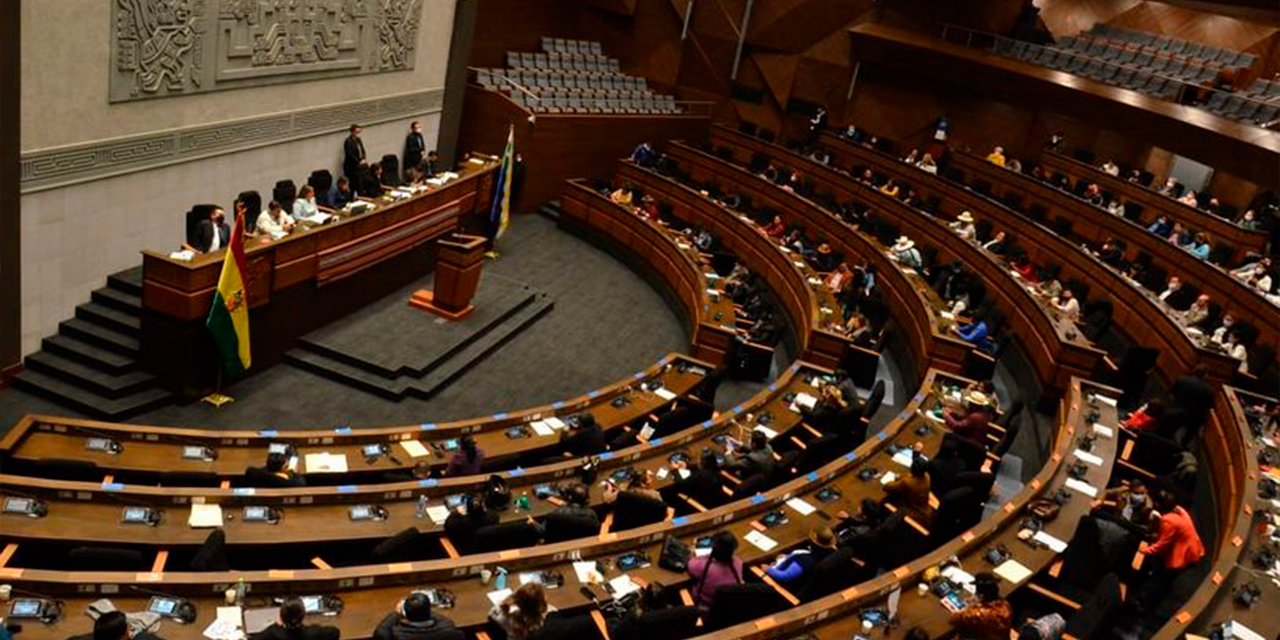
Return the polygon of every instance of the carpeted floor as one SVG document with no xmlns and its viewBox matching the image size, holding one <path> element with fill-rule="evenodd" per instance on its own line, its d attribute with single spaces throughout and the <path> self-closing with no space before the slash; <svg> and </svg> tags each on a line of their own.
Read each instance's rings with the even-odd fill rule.
<svg viewBox="0 0 1280 640">
<path fill-rule="evenodd" d="M 199 403 L 164 407 L 129 420 L 134 423 L 209 427 L 280 428 L 393 425 L 467 418 L 543 404 L 589 392 L 649 366 L 667 353 L 687 351 L 686 331 L 660 295 L 622 263 L 584 241 L 557 229 L 554 222 L 537 215 L 519 216 L 500 244 L 501 258 L 485 265 L 486 274 L 522 281 L 551 294 L 556 307 L 429 400 L 407 399 L 395 403 L 282 363 L 230 389 L 238 402 L 218 410 Z M 0 429 L 6 429 L 25 413 L 75 414 L 71 410 L 12 388 L 0 393 Z M 753 393 L 759 386 L 733 387 L 737 398 Z"/>
</svg>

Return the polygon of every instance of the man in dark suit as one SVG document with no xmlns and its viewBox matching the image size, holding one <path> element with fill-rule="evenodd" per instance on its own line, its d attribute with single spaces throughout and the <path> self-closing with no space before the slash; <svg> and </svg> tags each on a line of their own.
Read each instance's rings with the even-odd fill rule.
<svg viewBox="0 0 1280 640">
<path fill-rule="evenodd" d="M 354 123 L 350 128 L 350 135 L 344 142 L 343 148 L 344 152 L 343 169 L 344 175 L 350 179 L 354 179 L 360 176 L 360 169 L 367 164 L 367 157 L 363 143 L 360 137 L 363 128 Z"/>
<path fill-rule="evenodd" d="M 201 253 L 205 253 L 222 249 L 226 247 L 230 240 L 231 231 L 226 222 L 226 212 L 220 207 L 212 206 L 208 211 L 208 218 L 200 221 L 194 230 L 191 244 L 184 244 L 184 248 Z"/>
<path fill-rule="evenodd" d="M 94 628 L 92 633 L 73 637 L 72 640 L 160 640 L 158 636 L 146 631 L 142 631 L 135 634 L 130 631 L 127 618 L 121 611 L 111 611 L 100 615 L 94 622 Z"/>
<path fill-rule="evenodd" d="M 413 121 L 410 126 L 410 132 L 407 136 L 405 142 L 402 164 L 402 168 L 406 175 L 408 175 L 411 167 L 421 166 L 423 162 L 425 153 L 425 138 L 421 131 L 421 124 L 417 121 Z"/>
<path fill-rule="evenodd" d="M 1191 374 L 1179 378 L 1170 389 L 1170 394 L 1173 406 L 1183 409 L 1187 412 L 1187 418 L 1189 422 L 1198 425 L 1203 423 L 1213 406 L 1214 398 L 1214 392 L 1207 380 L 1207 368 L 1202 364 L 1195 367 Z"/>
</svg>

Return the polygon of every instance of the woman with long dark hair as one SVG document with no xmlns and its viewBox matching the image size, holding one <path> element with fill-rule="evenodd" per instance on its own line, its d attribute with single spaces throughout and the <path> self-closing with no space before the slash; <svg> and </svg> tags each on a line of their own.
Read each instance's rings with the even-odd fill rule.
<svg viewBox="0 0 1280 640">
<path fill-rule="evenodd" d="M 714 536 L 710 555 L 697 557 L 688 562 L 687 569 L 693 580 L 693 598 L 698 607 L 705 611 L 711 608 L 717 590 L 721 587 L 741 583 L 743 574 L 743 561 L 735 556 L 738 543 L 736 538 L 731 532 L 721 531 Z"/>
<path fill-rule="evenodd" d="M 489 617 L 505 631 L 508 640 L 525 640 L 541 631 L 546 621 L 548 609 L 544 591 L 538 583 L 528 583 L 523 585 L 504 599 L 502 603 L 492 607 Z"/>
<path fill-rule="evenodd" d="M 340 631 L 336 627 L 305 624 L 306 609 L 302 599 L 296 596 L 288 596 L 280 606 L 277 621 L 259 632 L 251 636 L 251 640 L 337 640 L 340 636 Z"/>
<path fill-rule="evenodd" d="M 463 436 L 459 442 L 459 449 L 455 451 L 447 467 L 445 475 L 451 477 L 481 474 L 485 452 L 479 447 L 471 436 Z"/>
</svg>

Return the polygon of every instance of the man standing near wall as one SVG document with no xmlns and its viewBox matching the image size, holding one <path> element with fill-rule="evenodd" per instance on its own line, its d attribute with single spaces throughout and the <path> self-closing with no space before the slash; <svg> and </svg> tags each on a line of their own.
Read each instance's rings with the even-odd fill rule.
<svg viewBox="0 0 1280 640">
<path fill-rule="evenodd" d="M 363 128 L 357 124 L 352 124 L 350 128 L 350 135 L 344 142 L 344 149 L 343 172 L 346 177 L 354 182 L 362 176 L 362 168 L 367 165 L 367 157 L 363 143 L 360 137 Z"/>
<path fill-rule="evenodd" d="M 410 126 L 410 131 L 406 138 L 405 143 L 402 162 L 403 162 L 402 169 L 407 177 L 412 167 L 418 167 L 422 165 L 426 147 L 425 143 L 425 139 L 421 131 L 421 124 L 417 121 L 413 121 Z"/>
</svg>

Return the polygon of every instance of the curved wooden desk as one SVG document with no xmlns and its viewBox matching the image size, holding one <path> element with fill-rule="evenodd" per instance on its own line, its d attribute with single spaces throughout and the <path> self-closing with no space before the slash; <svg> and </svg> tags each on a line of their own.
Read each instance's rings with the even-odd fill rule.
<svg viewBox="0 0 1280 640">
<path fill-rule="evenodd" d="M 709 229 L 721 243 L 764 279 L 790 321 L 797 336 L 797 345 L 801 358 L 821 366 L 832 368 L 838 367 L 851 351 L 861 358 L 878 360 L 879 354 L 853 345 L 847 337 L 833 330 L 838 321 L 833 315 L 839 308 L 833 301 L 819 302 L 820 293 L 807 283 L 807 266 L 802 261 L 786 255 L 764 236 L 756 231 L 752 223 L 688 187 L 669 178 L 639 167 L 629 161 L 619 163 L 617 177 L 623 183 L 629 183 L 639 187 L 659 200 L 670 202 L 677 217 Z"/>
<path fill-rule="evenodd" d="M 417 500 L 425 495 L 429 506 L 447 506 L 445 498 L 483 490 L 487 475 L 380 484 L 260 490 L 233 490 L 94 485 L 87 483 L 0 476 L 0 494 L 37 496 L 49 505 L 49 515 L 39 519 L 0 514 L 0 541 L 15 542 L 85 541 L 151 549 L 200 545 L 209 531 L 189 527 L 185 519 L 190 503 L 219 503 L 224 509 L 227 544 L 234 548 L 255 545 L 311 545 L 302 551 L 323 556 L 323 542 L 381 540 L 411 526 L 433 536 L 443 533 L 443 527 L 417 512 Z M 777 433 L 772 439 L 779 448 L 802 449 L 814 437 L 796 412 L 789 410 L 789 395 L 803 392 L 816 393 L 810 383 L 828 371 L 800 363 L 786 370 L 779 380 L 740 406 L 714 419 L 666 436 L 600 455 L 600 478 L 622 469 L 654 471 L 660 489 L 676 479 L 669 458 L 679 451 L 694 461 L 703 449 L 723 450 L 715 440 L 725 434 L 744 442 L 760 416 L 769 415 L 768 428 Z M 530 510 L 512 509 L 502 512 L 501 521 L 514 522 L 549 514 L 555 505 L 535 496 L 534 486 L 577 481 L 581 457 L 502 473 L 515 496 L 529 493 Z M 127 505 L 148 505 L 165 510 L 165 520 L 155 527 L 120 525 L 120 510 Z M 239 509 L 248 505 L 277 507 L 285 513 L 278 525 L 247 523 L 237 517 Z M 353 504 L 376 504 L 387 508 L 388 518 L 377 522 L 349 520 L 347 511 Z M 305 554 L 300 565 L 290 566 L 281 558 L 271 568 L 284 569 L 310 566 Z M 603 505 L 601 486 L 591 486 L 592 505 Z M 430 557 L 444 557 L 444 545 L 426 544 Z"/>
<path fill-rule="evenodd" d="M 1165 216 L 1172 222 L 1180 222 L 1185 227 L 1205 230 L 1215 239 L 1228 241 L 1237 249 L 1229 259 L 1235 261 L 1241 259 L 1247 252 L 1262 253 L 1268 241 L 1268 234 L 1264 231 L 1249 231 L 1231 220 L 1207 213 L 1166 196 L 1153 189 L 1107 173 L 1098 168 L 1057 152 L 1043 151 L 1039 158 L 1039 164 L 1048 172 L 1059 172 L 1070 178 L 1073 183 L 1083 179 L 1098 184 L 1102 190 L 1111 192 L 1124 203 L 1138 205 L 1142 210 L 1134 221 L 1145 229 L 1160 216 Z"/>
<path fill-rule="evenodd" d="M 879 290 L 888 294 L 889 307 L 896 321 L 906 327 L 906 342 L 917 371 L 932 367 L 954 372 L 960 372 L 975 348 L 949 331 L 955 319 L 946 317 L 947 306 L 921 276 L 913 270 L 903 270 L 887 256 L 886 249 L 879 241 L 842 220 L 836 215 L 804 196 L 784 190 L 765 179 L 745 171 L 737 171 L 729 182 L 734 190 L 752 199 L 760 207 L 770 207 L 792 218 L 786 222 L 801 222 L 807 230 L 814 231 L 847 257 L 857 256 L 875 267 Z M 688 147 L 672 146 L 683 154 Z"/>
<path fill-rule="evenodd" d="M 1069 320 L 1049 310 L 1022 284 L 1013 278 L 1006 267 L 994 256 L 973 244 L 959 240 L 942 221 L 916 211 L 894 198 L 815 162 L 804 159 L 761 142 L 753 148 L 746 147 L 749 153 L 763 153 L 787 164 L 803 167 L 814 180 L 817 188 L 829 190 L 842 200 L 857 199 L 873 206 L 876 213 L 890 216 L 915 240 L 938 250 L 939 260 L 958 260 L 980 275 L 988 285 L 988 293 L 998 299 L 1014 333 L 1021 342 L 1042 384 L 1061 391 L 1073 374 L 1091 376 L 1103 366 L 1105 353 L 1089 343 Z M 673 151 L 673 157 L 699 158 L 708 171 L 718 171 L 726 176 L 750 173 L 706 154 L 679 156 Z M 717 126 L 713 131 L 713 138 L 721 144 L 747 144 L 751 137 Z"/>
<path fill-rule="evenodd" d="M 399 201 L 387 196 L 374 200 L 374 211 L 343 216 L 323 226 L 300 230 L 272 243 L 251 239 L 245 244 L 247 293 L 251 306 L 251 325 L 254 371 L 278 361 L 300 336 L 394 291 L 431 270 L 434 253 L 433 240 L 477 223 L 465 219 L 474 212 L 488 212 L 496 163 L 463 163 L 458 178 L 444 185 Z M 204 324 L 221 271 L 225 251 L 198 255 L 190 262 L 172 260 L 167 253 L 143 251 L 142 363 L 175 393 L 191 399 L 213 390 L 218 369 L 216 354 Z"/>
<path fill-rule="evenodd" d="M 798 497 L 816 509 L 808 515 L 788 510 L 789 522 L 765 532 L 779 544 L 770 553 L 744 546 L 742 556 L 752 566 L 807 539 L 808 528 L 828 520 L 836 509 L 854 509 L 862 498 L 880 495 L 880 482 L 859 480 L 857 471 L 871 464 L 880 469 L 897 469 L 888 445 L 922 443 L 925 451 L 936 450 L 943 430 L 919 412 L 937 406 L 939 393 L 955 394 L 951 389 L 933 390 L 944 379 L 952 386 L 969 382 L 930 372 L 921 393 L 876 437 L 821 469 L 751 498 L 700 513 L 636 529 L 603 535 L 585 547 L 576 541 L 470 556 L 460 561 L 432 560 L 345 568 L 217 573 L 118 573 L 64 572 L 8 568 L 0 569 L 0 576 L 22 588 L 63 598 L 70 614 L 106 593 L 124 610 L 135 610 L 139 594 L 116 591 L 123 585 L 137 585 L 149 591 L 178 594 L 190 599 L 202 613 L 201 622 L 186 627 L 169 624 L 161 631 L 167 638 L 195 638 L 212 617 L 213 608 L 222 601 L 222 591 L 239 578 L 252 585 L 252 598 L 289 593 L 340 593 L 346 601 L 345 613 L 326 622 L 340 626 L 346 637 L 366 637 L 391 605 L 411 586 L 427 584 L 449 588 L 457 596 L 457 607 L 444 613 L 466 628 L 481 625 L 488 607 L 485 593 L 493 589 L 476 578 L 482 568 L 500 565 L 510 571 L 513 581 L 521 571 L 554 570 L 566 576 L 566 587 L 548 592 L 550 604 L 569 612 L 589 604 L 572 586 L 575 575 L 570 565 L 577 555 L 587 559 L 602 559 L 630 551 L 644 551 L 655 561 L 663 539 L 670 534 L 689 542 L 713 530 L 729 529 L 741 537 L 756 528 L 755 522 L 766 512 L 782 508 L 787 501 Z M 628 573 L 637 578 L 679 586 L 685 578 L 653 566 Z M 88 618 L 72 614 L 48 630 L 64 635 L 80 632 L 88 626 Z M 836 487 L 841 495 L 835 502 L 824 503 L 813 496 L 825 486 Z M 915 430 L 923 421 L 931 424 L 926 434 Z M 606 577 L 613 578 L 617 571 L 607 570 Z"/>
<path fill-rule="evenodd" d="M 1073 222 L 1072 233 L 1098 246 L 1109 237 L 1126 241 L 1128 260 L 1144 251 L 1153 257 L 1153 263 L 1166 269 L 1170 275 L 1180 275 L 1184 282 L 1194 285 L 1238 319 L 1254 326 L 1258 331 L 1258 343 L 1275 345 L 1280 339 L 1280 307 L 1270 302 L 1256 289 L 1231 276 L 1226 270 L 1148 232 L 1145 227 L 1125 218 L 1112 215 L 1070 193 L 1057 189 L 1026 174 L 1005 169 L 968 153 L 952 152 L 950 165 L 967 176 L 964 181 L 972 188 L 978 181 L 990 186 L 993 196 L 1002 197 L 1006 194 L 1015 193 L 1023 197 L 1029 206 L 1039 205 L 1047 208 L 1049 219 L 1064 217 Z M 1191 228 L 1206 228 L 1204 223 L 1217 217 L 1201 212 L 1199 223 L 1188 223 Z"/>
<path fill-rule="evenodd" d="M 787 610 L 771 616 L 700 636 L 698 640 L 759 640 L 790 637 L 803 631 L 825 640 L 842 640 L 862 632 L 861 611 L 871 607 L 886 607 L 889 594 L 901 588 L 898 615 L 905 623 L 887 633 L 880 626 L 872 637 L 902 638 L 912 626 L 921 626 L 931 638 L 947 637 L 950 632 L 949 614 L 934 595 L 919 596 L 916 588 L 925 570 L 955 555 L 961 567 L 970 573 L 993 569 L 982 557 L 996 544 L 1005 545 L 1014 559 L 1034 574 L 1052 563 L 1057 554 L 1047 547 L 1033 548 L 1017 539 L 1028 503 L 1039 497 L 1050 496 L 1066 486 L 1079 436 L 1092 430 L 1086 419 L 1092 394 L 1119 396 L 1119 391 L 1075 378 L 1059 409 L 1051 459 L 1018 494 L 1012 496 L 998 516 L 988 518 L 960 537 L 895 570 L 832 595 Z M 1071 540 L 1079 519 L 1090 510 L 1090 497 L 1068 489 L 1072 497 L 1055 519 L 1044 525 L 1043 531 L 1062 542 Z M 1102 465 L 1090 465 L 1082 479 L 1100 492 L 1106 487 L 1116 455 L 1116 439 L 1099 437 L 1090 452 L 1102 460 Z M 1101 415 L 1098 423 L 1115 429 L 1120 424 L 1114 408 L 1100 401 L 1096 407 Z M 1005 594 L 1027 583 L 1001 582 L 1001 591 Z"/>
<path fill-rule="evenodd" d="M 1202 348 L 1180 323 L 1169 315 L 1156 296 L 1129 281 L 1088 252 L 1082 251 L 1047 228 L 1009 209 L 1001 204 L 942 178 L 901 162 L 892 156 L 868 150 L 828 134 L 822 140 L 831 151 L 833 164 L 843 167 L 872 166 L 884 174 L 915 186 L 922 197 L 937 196 L 941 210 L 953 216 L 964 210 L 972 210 L 979 219 L 985 216 L 997 227 L 1019 240 L 1033 262 L 1040 264 L 1057 263 L 1063 268 L 1058 280 L 1077 279 L 1090 285 L 1091 292 L 1106 292 L 1113 304 L 1113 322 L 1133 343 L 1158 349 L 1157 372 L 1167 383 L 1201 363 L 1206 364 L 1214 381 L 1227 381 L 1233 378 L 1239 363 L 1220 351 Z"/>
<path fill-rule="evenodd" d="M 575 230 L 585 232 L 608 243 L 613 250 L 633 257 L 643 268 L 653 272 L 671 291 L 679 302 L 690 328 L 689 333 L 695 356 L 717 364 L 722 363 L 732 347 L 736 332 L 733 300 L 722 294 L 711 262 L 692 245 L 664 226 L 639 216 L 592 189 L 581 181 L 568 181 L 561 197 L 562 223 L 569 223 Z"/>
<path fill-rule="evenodd" d="M 303 460 L 307 454 L 325 452 L 347 456 L 349 472 L 313 474 L 315 484 L 347 484 L 376 481 L 388 473 L 409 473 L 420 461 L 440 470 L 453 455 L 444 448 L 448 442 L 469 434 L 498 468 L 509 467 L 527 456 L 547 452 L 556 445 L 557 435 L 539 436 L 528 425 L 541 420 L 590 412 L 610 435 L 633 421 L 661 409 L 696 387 L 711 370 L 711 364 L 674 353 L 631 377 L 579 397 L 519 411 L 450 422 L 357 429 L 342 427 L 312 430 L 215 430 L 146 426 L 43 416 L 25 416 L 0 442 L 7 473 L 20 473 L 25 469 L 39 469 L 41 459 L 92 463 L 101 474 L 126 483 L 162 484 L 166 473 L 205 475 L 212 487 L 225 480 L 242 487 L 246 467 L 263 465 L 271 443 L 291 444 Z M 106 436 L 123 445 L 119 455 L 86 449 L 88 439 Z M 386 444 L 392 453 L 368 464 L 361 449 L 368 444 Z M 184 458 L 184 447 L 205 446 L 217 453 L 214 461 Z M 415 458 L 403 446 L 415 442 L 425 446 L 428 455 Z M 506 432 L 513 428 L 527 429 L 528 436 L 512 440 Z M 644 388 L 663 389 L 663 396 Z M 299 472 L 306 471 L 305 464 L 299 462 Z"/>
</svg>

